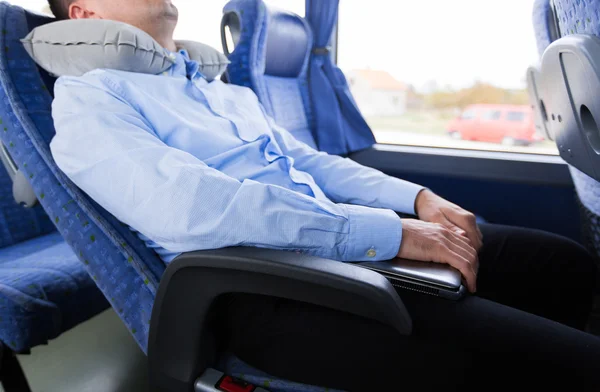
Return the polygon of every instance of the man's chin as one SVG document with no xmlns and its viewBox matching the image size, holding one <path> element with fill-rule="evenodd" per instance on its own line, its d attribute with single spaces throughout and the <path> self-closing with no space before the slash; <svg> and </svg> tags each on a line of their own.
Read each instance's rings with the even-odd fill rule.
<svg viewBox="0 0 600 392">
<path fill-rule="evenodd" d="M 169 19 L 173 19 L 177 20 L 178 18 L 179 13 L 177 7 L 169 0 L 166 1 L 165 14 L 164 12 L 165 17 Z"/>
</svg>

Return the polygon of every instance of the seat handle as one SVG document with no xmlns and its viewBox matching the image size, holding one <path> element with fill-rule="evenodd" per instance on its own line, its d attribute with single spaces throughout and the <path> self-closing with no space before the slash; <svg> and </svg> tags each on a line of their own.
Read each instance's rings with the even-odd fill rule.
<svg viewBox="0 0 600 392">
<path fill-rule="evenodd" d="M 36 206 L 38 201 L 34 191 L 31 185 L 21 170 L 19 170 L 16 164 L 10 155 L 4 144 L 0 144 L 0 159 L 13 183 L 12 192 L 13 190 L 13 197 L 18 204 L 26 208 L 32 208 Z"/>
</svg>

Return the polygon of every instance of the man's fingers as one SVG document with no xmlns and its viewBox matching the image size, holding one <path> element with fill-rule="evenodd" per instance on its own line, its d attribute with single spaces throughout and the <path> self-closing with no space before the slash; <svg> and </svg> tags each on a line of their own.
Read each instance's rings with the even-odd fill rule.
<svg viewBox="0 0 600 392">
<path fill-rule="evenodd" d="M 468 238 L 467 232 L 455 225 L 452 225 L 452 227 L 450 229 L 452 232 L 459 236 L 463 237 Z"/>
<path fill-rule="evenodd" d="M 467 283 L 468 290 L 472 293 L 476 293 L 476 274 L 473 267 L 469 261 L 452 250 L 444 246 L 442 252 L 442 258 L 440 262 L 448 264 L 453 267 L 460 271 Z"/>
<path fill-rule="evenodd" d="M 441 214 L 442 215 L 440 219 L 441 221 L 437 223 L 439 223 L 456 234 L 460 236 L 468 237 L 467 236 L 467 232 L 461 228 L 459 227 L 454 223 L 449 220 L 445 215 Z"/>
<path fill-rule="evenodd" d="M 398 257 L 421 261 L 447 264 L 460 271 L 471 293 L 476 291 L 476 278 L 478 267 L 478 258 L 477 253 L 469 238 L 458 234 L 460 231 L 447 227 L 440 223 L 432 223 L 416 220 L 404 219 L 403 224 L 403 235 Z"/>
<path fill-rule="evenodd" d="M 448 241 L 447 247 L 454 252 L 462 257 L 468 261 L 476 277 L 479 270 L 479 261 L 477 252 L 475 251 L 473 247 L 465 242 L 461 242 L 463 237 L 453 236 L 455 237 L 449 240 Z"/>
<path fill-rule="evenodd" d="M 474 247 L 469 237 L 467 236 L 465 231 L 453 224 L 451 222 L 444 218 L 444 222 L 441 224 L 449 230 L 444 233 L 450 244 L 451 243 L 454 244 L 461 249 L 461 255 L 470 260 L 473 260 L 474 264 L 477 264 L 477 251 Z"/>
<path fill-rule="evenodd" d="M 472 214 L 463 210 L 453 210 L 449 213 L 445 214 L 447 219 L 452 223 L 462 229 L 467 233 L 467 236 L 471 241 L 473 245 L 478 251 L 483 246 L 481 233 L 478 229 L 475 215 Z"/>
<path fill-rule="evenodd" d="M 477 271 L 478 269 L 478 257 L 477 253 L 473 247 L 469 244 L 467 242 L 463 241 L 461 237 L 457 236 L 453 236 L 452 238 L 449 238 L 446 244 L 448 248 L 458 254 L 464 258 L 472 265 L 474 270 Z"/>
<path fill-rule="evenodd" d="M 466 232 L 446 219 L 447 223 L 442 225 L 446 226 L 453 235 L 451 239 L 452 241 L 460 243 L 462 247 L 466 249 L 471 253 L 477 256 L 477 251 L 473 245 L 473 244 Z"/>
</svg>

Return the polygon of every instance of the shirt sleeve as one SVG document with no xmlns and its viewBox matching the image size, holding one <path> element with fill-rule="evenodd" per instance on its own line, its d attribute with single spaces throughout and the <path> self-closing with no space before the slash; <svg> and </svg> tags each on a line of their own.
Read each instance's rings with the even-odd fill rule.
<svg viewBox="0 0 600 392">
<path fill-rule="evenodd" d="M 211 168 L 191 154 L 168 146 L 157 137 L 146 120 L 122 95 L 115 84 L 99 71 L 80 78 L 60 78 L 56 86 L 53 113 L 57 133 L 51 144 L 51 151 L 58 166 L 73 182 L 109 212 L 160 246 L 172 252 L 184 252 L 238 246 L 249 246 L 296 251 L 341 261 L 389 260 L 397 256 L 402 234 L 401 220 L 392 211 L 323 201 L 278 186 L 259 183 L 251 180 L 239 181 Z"/>
<path fill-rule="evenodd" d="M 425 187 L 389 176 L 377 170 L 363 166 L 350 159 L 319 152 L 294 138 L 288 131 L 276 125 L 273 119 L 269 118 L 272 130 L 278 142 L 286 154 L 294 159 L 294 167 L 310 174 L 329 199 L 338 203 L 346 203 L 378 208 L 388 209 L 407 214 L 415 214 L 415 202 L 418 195 Z"/>
</svg>

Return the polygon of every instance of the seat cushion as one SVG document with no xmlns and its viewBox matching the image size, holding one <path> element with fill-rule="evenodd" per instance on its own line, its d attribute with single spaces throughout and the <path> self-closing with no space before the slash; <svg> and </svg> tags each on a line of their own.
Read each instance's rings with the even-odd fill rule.
<svg viewBox="0 0 600 392">
<path fill-rule="evenodd" d="M 16 352 L 22 352 L 40 344 L 44 344 L 69 329 L 108 308 L 108 303 L 71 249 L 64 241 L 58 231 L 50 234 L 11 246 L 0 250 L 0 340 Z"/>
</svg>

